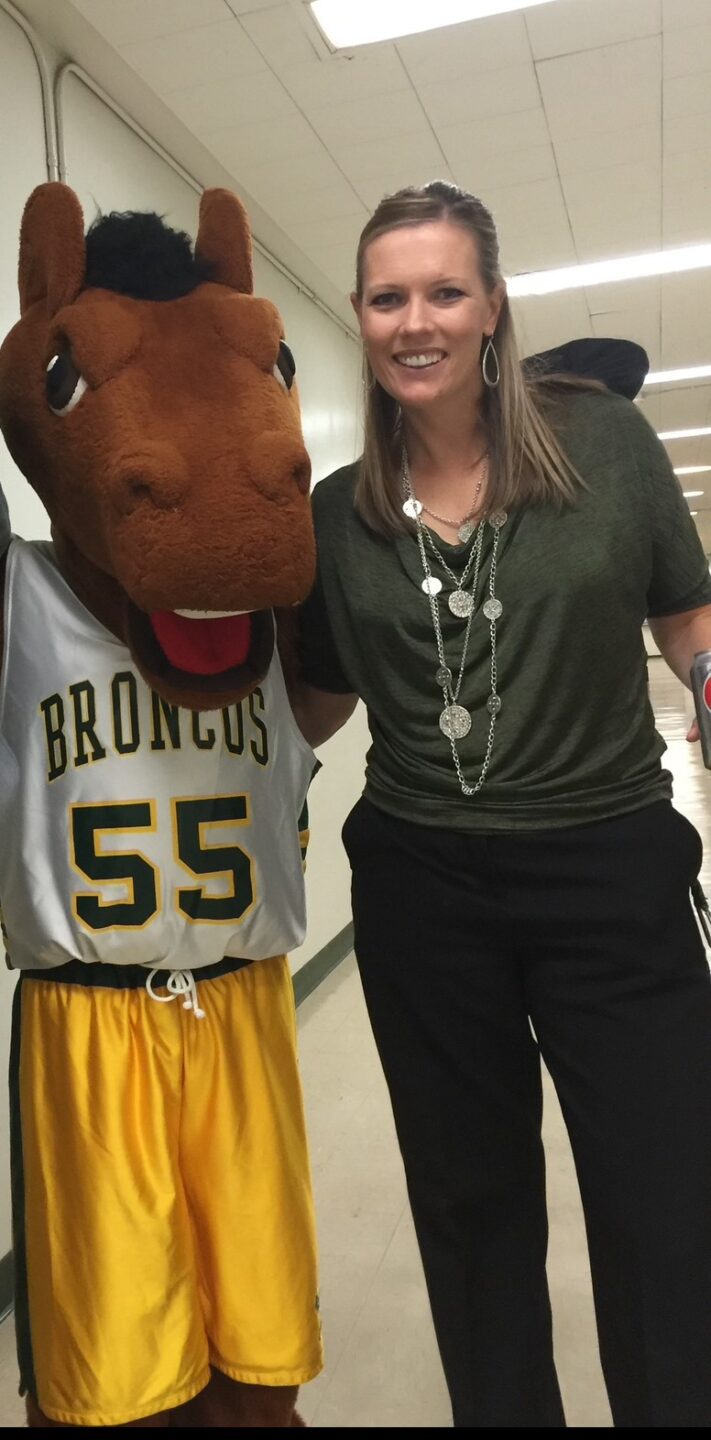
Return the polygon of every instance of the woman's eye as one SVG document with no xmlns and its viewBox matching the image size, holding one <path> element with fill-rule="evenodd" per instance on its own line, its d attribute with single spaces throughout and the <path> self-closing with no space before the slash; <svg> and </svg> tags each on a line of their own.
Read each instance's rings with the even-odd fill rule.
<svg viewBox="0 0 711 1440">
<path fill-rule="evenodd" d="M 463 292 L 459 289 L 455 287 L 442 287 L 437 293 L 437 298 L 442 299 L 446 301 L 461 298 Z"/>
<path fill-rule="evenodd" d="M 294 380 L 296 369 L 294 357 L 289 347 L 285 342 L 281 340 L 278 358 L 273 370 L 274 376 L 285 391 L 291 390 Z"/>
<path fill-rule="evenodd" d="M 49 407 L 55 415 L 64 416 L 74 409 L 88 387 L 86 382 L 77 368 L 68 347 L 57 351 L 51 358 L 46 367 L 45 386 L 46 396 Z"/>
<path fill-rule="evenodd" d="M 387 308 L 396 303 L 399 297 L 396 292 L 384 292 L 371 298 L 370 305 L 376 308 Z"/>
</svg>

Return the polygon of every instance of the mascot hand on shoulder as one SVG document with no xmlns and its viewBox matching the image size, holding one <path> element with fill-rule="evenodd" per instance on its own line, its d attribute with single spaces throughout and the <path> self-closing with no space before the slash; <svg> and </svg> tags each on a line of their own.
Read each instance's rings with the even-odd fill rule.
<svg viewBox="0 0 711 1440">
<path fill-rule="evenodd" d="M 315 758 L 293 721 L 275 637 L 274 609 L 295 606 L 310 590 L 316 561 L 309 502 L 310 465 L 302 437 L 292 358 L 274 305 L 253 295 L 250 233 L 241 202 L 224 190 L 204 192 L 196 247 L 153 215 L 109 215 L 85 236 L 79 200 L 67 186 L 50 182 L 31 195 L 22 222 L 19 271 L 21 317 L 0 349 L 0 423 L 11 455 L 49 512 L 53 543 L 11 539 L 3 560 L 4 651 L 0 691 L 0 890 L 8 955 L 19 971 L 13 1025 L 14 1207 L 20 1367 L 31 1425 L 125 1425 L 176 1412 L 189 1425 L 294 1425 L 296 1387 L 321 1369 L 313 1219 L 296 1055 L 292 987 L 286 956 L 304 937 L 303 814 Z"/>
</svg>

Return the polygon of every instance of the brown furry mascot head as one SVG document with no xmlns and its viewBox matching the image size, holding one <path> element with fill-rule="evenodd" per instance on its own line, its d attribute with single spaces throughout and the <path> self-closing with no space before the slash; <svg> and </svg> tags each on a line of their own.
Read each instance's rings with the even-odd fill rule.
<svg viewBox="0 0 711 1440">
<path fill-rule="evenodd" d="M 309 502 L 310 466 L 302 438 L 293 362 L 278 313 L 268 301 L 253 297 L 250 232 L 241 202 L 226 190 L 208 190 L 201 199 L 199 233 L 193 254 L 188 237 L 168 229 L 157 215 L 111 215 L 94 224 L 86 238 L 79 200 L 68 186 L 50 182 L 33 191 L 22 221 L 19 273 L 21 317 L 0 349 L 0 425 L 13 458 L 47 507 L 61 570 L 84 604 L 127 645 L 145 680 L 166 700 L 198 710 L 219 708 L 250 693 L 267 671 L 275 638 L 270 610 L 295 604 L 306 596 L 313 579 L 314 551 Z"/>
</svg>

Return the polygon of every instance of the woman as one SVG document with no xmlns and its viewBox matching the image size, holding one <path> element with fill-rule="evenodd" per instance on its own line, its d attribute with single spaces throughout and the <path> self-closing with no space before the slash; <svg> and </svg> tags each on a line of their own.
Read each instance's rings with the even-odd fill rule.
<svg viewBox="0 0 711 1440">
<path fill-rule="evenodd" d="M 362 234 L 354 301 L 366 355 L 366 428 L 363 459 L 320 483 L 313 497 L 320 558 L 319 582 L 303 613 L 301 721 L 312 741 L 324 740 L 365 699 L 372 737 L 364 795 L 347 820 L 343 836 L 352 866 L 355 944 L 369 1012 L 388 1081 L 455 1426 L 560 1427 L 565 1423 L 553 1360 L 545 1267 L 547 1230 L 541 1124 L 541 1055 L 556 1085 L 573 1146 L 586 1218 L 602 1358 L 615 1426 L 699 1426 L 711 1423 L 711 1156 L 711 985 L 688 893 L 701 859 L 698 833 L 670 804 L 671 786 L 648 698 L 641 625 L 647 615 L 664 658 L 686 684 L 695 651 L 711 648 L 711 581 L 691 517 L 662 447 L 634 405 L 597 387 L 521 377 L 493 222 L 482 202 L 443 182 L 384 199 Z"/>
</svg>

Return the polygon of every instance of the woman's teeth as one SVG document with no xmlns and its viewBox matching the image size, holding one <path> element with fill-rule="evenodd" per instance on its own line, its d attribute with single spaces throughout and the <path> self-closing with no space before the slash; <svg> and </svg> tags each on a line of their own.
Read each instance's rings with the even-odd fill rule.
<svg viewBox="0 0 711 1440">
<path fill-rule="evenodd" d="M 396 362 L 409 368 L 425 368 L 434 365 L 444 358 L 444 352 L 439 352 L 435 353 L 429 352 L 405 356 L 395 356 Z"/>
</svg>

